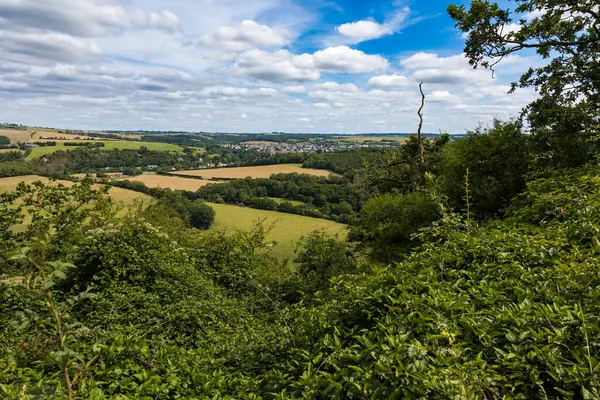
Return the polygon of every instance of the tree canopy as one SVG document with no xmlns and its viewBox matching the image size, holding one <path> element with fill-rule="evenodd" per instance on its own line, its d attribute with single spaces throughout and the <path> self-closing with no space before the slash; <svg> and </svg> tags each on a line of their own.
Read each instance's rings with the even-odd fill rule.
<svg viewBox="0 0 600 400">
<path fill-rule="evenodd" d="M 492 69 L 508 56 L 533 51 L 547 61 L 538 67 L 531 67 L 518 81 L 513 83 L 513 89 L 529 87 L 536 89 L 541 96 L 528 106 L 525 114 L 531 126 L 532 131 L 540 143 L 538 156 L 545 160 L 553 158 L 553 164 L 585 163 L 592 157 L 593 150 L 590 146 L 590 140 L 595 140 L 600 131 L 600 12 L 597 0 L 516 0 L 514 8 L 502 8 L 498 3 L 485 0 L 472 0 L 469 7 L 462 5 L 450 5 L 447 10 L 459 29 L 468 34 L 464 52 L 475 69 L 479 67 Z M 577 152 L 580 157 L 573 157 Z"/>
</svg>

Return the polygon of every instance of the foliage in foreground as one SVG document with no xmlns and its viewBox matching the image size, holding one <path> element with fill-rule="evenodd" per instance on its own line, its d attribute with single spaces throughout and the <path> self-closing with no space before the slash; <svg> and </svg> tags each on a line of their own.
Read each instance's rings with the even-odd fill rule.
<svg viewBox="0 0 600 400">
<path fill-rule="evenodd" d="M 184 222 L 153 207 L 117 219 L 101 194 L 78 184 L 73 189 L 21 188 L 19 194 L 33 213 L 47 189 L 56 205 L 52 213 L 40 212 L 25 232 L 7 235 L 15 248 L 27 247 L 15 261 L 1 261 L 14 272 L 4 275 L 0 283 L 0 392 L 4 398 L 65 398 L 70 394 L 65 376 L 70 376 L 73 398 L 134 398 L 138 399 L 209 398 L 540 398 L 574 397 L 593 398 L 599 397 L 600 275 L 598 256 L 600 167 L 589 167 L 552 173 L 530 183 L 527 191 L 510 206 L 509 218 L 480 226 L 446 211 L 442 219 L 417 234 L 420 245 L 401 262 L 386 266 L 355 264 L 344 245 L 317 233 L 305 239 L 298 253 L 299 271 L 291 271 L 271 256 L 263 228 L 247 234 L 227 234 L 189 230 Z M 31 263 L 47 267 L 53 282 L 22 279 L 40 275 Z M 17 211 L 1 221 L 4 228 L 20 218 Z M 16 196 L 2 196 L 2 207 L 12 204 L 18 204 Z M 40 242 L 39 228 L 48 227 L 51 236 Z M 67 214 L 80 221 L 75 225 L 62 223 Z M 77 199 L 87 205 L 77 208 Z M 53 298 L 53 307 L 43 298 Z M 53 310 L 59 310 L 59 324 Z"/>
</svg>

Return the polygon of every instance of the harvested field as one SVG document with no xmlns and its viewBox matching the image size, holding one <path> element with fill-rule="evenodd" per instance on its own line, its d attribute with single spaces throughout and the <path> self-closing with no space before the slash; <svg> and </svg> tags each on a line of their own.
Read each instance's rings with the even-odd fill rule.
<svg viewBox="0 0 600 400">
<path fill-rule="evenodd" d="M 138 200 L 150 201 L 151 197 L 145 194 L 132 191 L 125 189 L 115 187 L 111 187 L 109 194 L 116 203 L 123 203 L 124 205 L 128 205 Z M 16 189 L 19 183 L 22 182 L 29 184 L 39 180 L 46 184 L 51 181 L 47 178 L 35 175 L 27 175 L 25 176 L 21 176 L 4 178 L 0 178 L 0 191 L 10 191 Z M 66 186 L 71 186 L 75 183 L 69 181 L 60 180 L 55 182 L 58 184 L 62 184 Z M 97 188 L 98 184 L 93 186 Z"/>
<path fill-rule="evenodd" d="M 31 132 L 28 130 L 25 131 L 9 130 L 0 129 L 0 136 L 5 136 L 7 137 L 12 141 L 10 142 L 15 144 L 19 142 L 24 142 L 30 139 Z"/>
<path fill-rule="evenodd" d="M 210 229 L 223 231 L 238 230 L 248 230 L 252 228 L 253 224 L 259 221 L 263 221 L 266 227 L 275 224 L 266 239 L 279 243 L 273 249 L 273 254 L 282 259 L 293 260 L 295 246 L 299 239 L 313 231 L 321 229 L 332 235 L 338 234 L 343 238 L 346 234 L 346 226 L 333 221 L 271 211 L 261 210 L 222 204 L 208 203 L 216 212 L 215 224 Z"/>
<path fill-rule="evenodd" d="M 325 170 L 301 168 L 300 164 L 283 164 L 281 165 L 258 166 L 248 167 L 224 168 L 208 169 L 185 171 L 176 171 L 177 174 L 192 176 L 199 176 L 206 179 L 217 178 L 242 179 L 247 177 L 256 178 L 269 178 L 272 174 L 287 173 L 309 174 L 316 176 L 329 176 L 332 172 Z"/>
<path fill-rule="evenodd" d="M 5 153 L 17 151 L 15 152 L 23 152 L 20 149 L 16 148 L 10 148 L 6 149 L 0 149 L 0 153 Z"/>
<path fill-rule="evenodd" d="M 75 140 L 88 140 L 89 136 L 80 134 L 78 135 L 59 133 L 55 131 L 41 130 L 35 128 L 31 128 L 24 131 L 10 130 L 0 130 L 0 136 L 5 136 L 11 139 L 11 143 L 25 142 L 30 140 L 34 142 L 43 142 L 54 141 L 58 142 L 63 141 L 69 142 Z M 93 139 L 96 140 L 104 140 L 102 139 Z M 36 133 L 32 135 L 33 131 Z"/>
<path fill-rule="evenodd" d="M 196 191 L 205 185 L 219 183 L 217 182 L 197 179 L 166 176 L 162 175 L 142 175 L 138 176 L 125 178 L 119 180 L 136 181 L 141 182 L 150 188 L 168 188 L 172 190 L 177 190 Z"/>
</svg>

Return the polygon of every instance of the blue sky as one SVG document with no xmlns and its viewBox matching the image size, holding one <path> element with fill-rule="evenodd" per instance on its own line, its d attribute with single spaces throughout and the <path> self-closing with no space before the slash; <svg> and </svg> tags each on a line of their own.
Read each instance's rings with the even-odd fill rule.
<svg viewBox="0 0 600 400">
<path fill-rule="evenodd" d="M 509 83 L 540 60 L 533 56 L 510 56 L 499 66 L 495 80 L 488 71 L 472 70 L 461 52 L 465 40 L 446 13 L 448 1 L 368 0 L 69 0 L 0 0 L 0 120 L 55 127 L 90 129 L 151 129 L 235 132 L 267 132 L 274 131 L 344 133 L 381 132 L 412 132 L 417 125 L 416 108 L 419 102 L 418 83 L 423 81 L 426 93 L 425 128 L 430 132 L 460 133 L 496 118 L 506 119 L 516 116 L 522 107 L 536 97 L 531 90 L 508 95 Z"/>
</svg>

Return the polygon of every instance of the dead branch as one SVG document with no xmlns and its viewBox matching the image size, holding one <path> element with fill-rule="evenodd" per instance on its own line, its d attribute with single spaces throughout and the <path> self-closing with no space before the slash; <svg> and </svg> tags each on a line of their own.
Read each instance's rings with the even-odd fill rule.
<svg viewBox="0 0 600 400">
<path fill-rule="evenodd" d="M 422 88 L 423 82 L 419 83 L 419 88 L 422 98 L 421 105 L 417 113 L 419 115 L 420 121 L 417 132 L 417 137 L 419 145 L 419 163 L 420 181 L 423 188 L 425 184 L 425 171 L 424 148 L 424 144 L 422 135 L 421 130 L 422 132 L 423 118 L 422 111 L 424 107 L 425 103 L 425 95 Z"/>
</svg>

